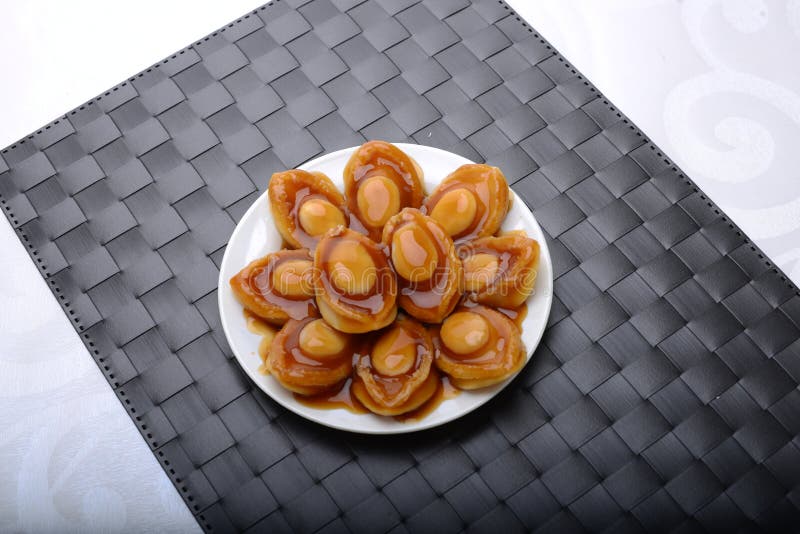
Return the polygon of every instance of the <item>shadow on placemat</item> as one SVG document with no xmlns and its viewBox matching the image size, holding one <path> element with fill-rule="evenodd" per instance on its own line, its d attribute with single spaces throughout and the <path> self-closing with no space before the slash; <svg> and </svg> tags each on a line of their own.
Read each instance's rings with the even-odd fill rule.
<svg viewBox="0 0 800 534">
<path fill-rule="evenodd" d="M 0 204 L 67 314 L 181 495 L 206 530 L 402 532 L 519 531 L 543 527 L 552 531 L 795 529 L 800 519 L 800 450 L 796 447 L 800 426 L 800 297 L 786 280 L 671 162 L 507 6 L 499 1 L 282 0 L 263 7 L 118 86 L 1 153 Z M 428 144 L 500 166 L 549 236 L 556 280 L 551 324 L 532 362 L 504 393 L 476 412 L 443 427 L 411 435 L 378 438 L 341 433 L 308 423 L 278 407 L 246 379 L 232 357 L 219 323 L 216 290 L 219 263 L 236 222 L 266 186 L 272 172 L 296 166 L 317 155 L 377 138 Z"/>
</svg>

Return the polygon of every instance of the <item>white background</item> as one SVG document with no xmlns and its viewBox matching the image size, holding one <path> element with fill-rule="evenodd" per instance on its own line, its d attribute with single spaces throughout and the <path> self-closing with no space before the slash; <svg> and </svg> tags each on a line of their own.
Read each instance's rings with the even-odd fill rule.
<svg viewBox="0 0 800 534">
<path fill-rule="evenodd" d="M 797 169 L 800 110 L 800 75 L 794 55 L 800 47 L 800 0 L 516 0 L 509 3 L 554 45 L 673 159 L 795 280 L 800 280 L 800 179 Z M 4 218 L 0 220 L 0 402 L 0 531 L 197 531 L 197 525 L 105 381 Z M 0 146 L 8 145 L 81 103 L 259 5 L 260 0 L 141 0 L 134 2 L 36 0 L 28 2 L 0 0 Z"/>
</svg>

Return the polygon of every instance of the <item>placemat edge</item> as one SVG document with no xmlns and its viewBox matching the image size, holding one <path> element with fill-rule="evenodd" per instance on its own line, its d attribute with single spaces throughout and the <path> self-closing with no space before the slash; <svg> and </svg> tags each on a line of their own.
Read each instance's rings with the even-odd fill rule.
<svg viewBox="0 0 800 534">
<path fill-rule="evenodd" d="M 672 159 L 662 152 L 647 135 L 607 99 L 604 94 L 577 69 L 568 62 L 565 57 L 531 26 L 503 0 L 498 0 L 530 33 L 549 49 L 553 51 L 555 55 L 565 68 L 584 82 L 592 92 L 598 95 L 609 110 L 615 113 L 629 129 L 635 132 L 655 154 L 665 162 L 678 177 L 691 187 L 693 192 L 700 194 L 700 198 L 706 202 L 707 209 L 720 216 L 737 235 L 743 239 L 745 245 L 749 245 L 750 251 L 755 254 L 776 275 L 798 296 L 800 296 L 800 290 L 783 271 L 772 263 L 768 258 L 742 230 L 709 198 L 703 192 Z"/>
<path fill-rule="evenodd" d="M 83 331 L 80 318 L 71 308 L 70 303 L 61 294 L 61 289 L 55 280 L 50 277 L 57 273 L 50 273 L 44 261 L 38 257 L 39 252 L 29 240 L 10 207 L 0 191 L 0 205 L 4 214 L 45 281 L 49 283 L 54 297 L 59 294 L 57 301 L 79 335 L 87 350 L 92 356 L 122 405 L 146 442 L 158 459 L 161 466 L 192 515 L 205 532 L 211 531 L 211 526 L 200 511 L 196 511 L 192 506 L 192 497 L 171 465 L 161 448 L 167 443 L 158 444 L 158 448 L 153 446 L 152 436 L 148 437 L 147 427 L 136 414 L 136 409 L 125 397 L 124 385 L 115 385 L 114 378 L 94 344 L 90 335 Z M 164 65 L 204 42 L 235 26 L 282 0 L 273 0 L 255 9 L 186 46 L 180 50 L 142 70 L 99 95 L 92 98 L 55 119 L 43 127 L 13 143 L 0 151 L 0 163 L 5 164 L 3 156 L 20 148 L 65 120 L 92 105 L 96 105 L 106 97 L 156 69 Z"/>
</svg>

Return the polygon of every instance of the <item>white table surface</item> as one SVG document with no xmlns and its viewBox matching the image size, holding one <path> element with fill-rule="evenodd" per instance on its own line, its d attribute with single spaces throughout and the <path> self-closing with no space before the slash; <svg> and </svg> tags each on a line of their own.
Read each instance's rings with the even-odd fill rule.
<svg viewBox="0 0 800 534">
<path fill-rule="evenodd" d="M 763 1 L 759 0 L 517 0 L 509 2 L 698 183 L 703 190 L 797 283 L 800 279 L 800 69 L 786 59 L 800 49 L 800 0 Z M 30 532 L 73 531 L 136 532 L 149 531 L 174 532 L 199 531 L 198 526 L 95 365 L 5 219 L 0 217 L 0 440 L 0 531 Z M 93 0 L 12 2 L 0 0 L 0 147 L 9 144 L 115 84 L 262 3 L 258 0 L 140 0 L 135 3 Z"/>
</svg>

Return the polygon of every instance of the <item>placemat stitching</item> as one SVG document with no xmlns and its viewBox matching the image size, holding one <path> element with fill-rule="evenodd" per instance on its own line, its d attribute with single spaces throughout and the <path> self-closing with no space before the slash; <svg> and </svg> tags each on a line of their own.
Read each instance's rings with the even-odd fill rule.
<svg viewBox="0 0 800 534">
<path fill-rule="evenodd" d="M 275 0 L 230 23 L 180 51 L 156 63 L 120 84 L 100 95 L 84 103 L 63 116 L 17 142 L 3 149 L 1 153 L 5 154 L 13 150 L 58 125 L 62 120 L 66 120 L 69 115 L 73 115 L 102 100 L 134 80 L 152 72 L 156 68 L 169 62 L 184 54 L 194 46 L 199 45 L 224 32 L 277 2 L 282 0 Z M 628 119 L 615 108 L 607 99 L 603 97 L 603 103 L 639 137 L 643 138 L 650 148 L 688 185 L 692 186 L 694 193 L 700 193 L 703 200 L 707 200 L 707 206 L 713 210 L 716 215 L 720 215 L 724 221 L 729 223 L 729 228 L 734 229 L 737 236 L 742 237 L 748 244 L 752 243 L 742 231 L 730 221 L 725 214 L 700 191 L 697 187 L 677 166 L 673 161 L 661 153 L 648 137 L 644 136 L 639 128 L 631 124 Z M 565 68 L 582 80 L 592 93 L 603 96 L 594 86 L 539 34 L 533 30 L 504 0 L 497 0 L 517 21 L 558 57 L 559 62 L 563 63 Z M 760 249 L 752 245 L 751 251 L 757 253 L 759 259 L 764 260 L 765 264 L 799 296 L 800 291 L 788 278 L 765 257 Z M 6 212 L 14 227 L 18 224 L 9 206 Z M 38 253 L 29 245 L 34 260 L 41 265 L 41 259 L 36 257 Z M 29 241 L 21 230 L 16 229 L 25 242 Z M 0 194 L 0 203 L 7 204 Z M 45 277 L 51 276 L 45 271 Z M 77 323 L 78 319 L 72 319 Z"/>
</svg>

